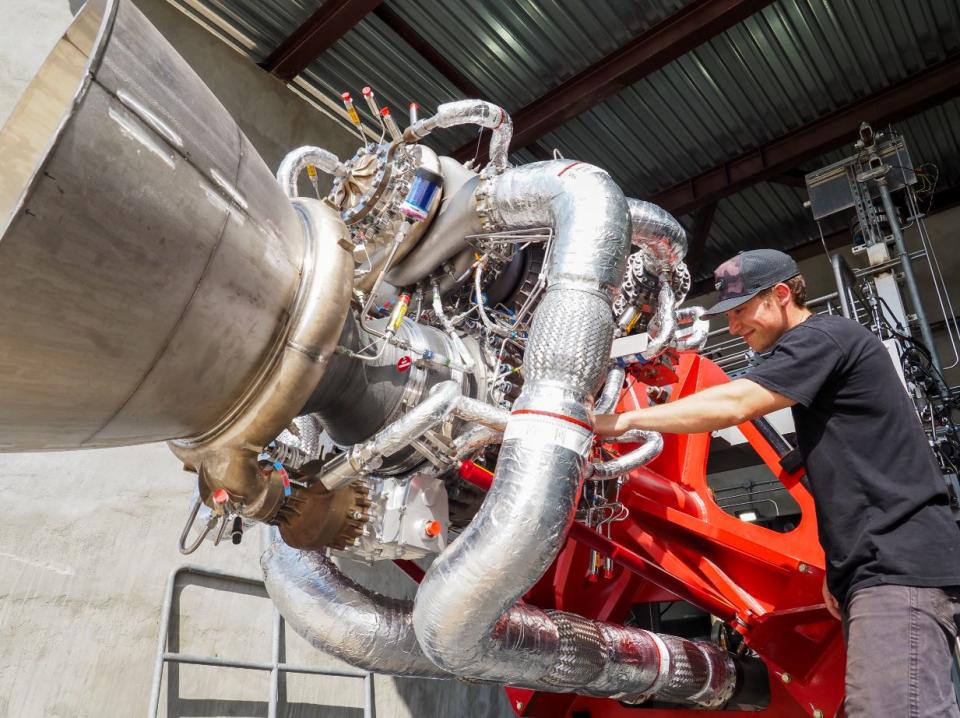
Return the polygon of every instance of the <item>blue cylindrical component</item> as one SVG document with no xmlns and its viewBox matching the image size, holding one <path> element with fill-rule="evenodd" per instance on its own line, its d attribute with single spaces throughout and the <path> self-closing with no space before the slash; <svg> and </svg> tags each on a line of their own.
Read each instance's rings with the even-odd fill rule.
<svg viewBox="0 0 960 718">
<path fill-rule="evenodd" d="M 443 179 L 441 175 L 421 166 L 417 171 L 409 191 L 404 201 L 401 205 L 400 210 L 405 216 L 415 221 L 421 221 L 427 218 L 432 202 L 442 186 Z"/>
</svg>

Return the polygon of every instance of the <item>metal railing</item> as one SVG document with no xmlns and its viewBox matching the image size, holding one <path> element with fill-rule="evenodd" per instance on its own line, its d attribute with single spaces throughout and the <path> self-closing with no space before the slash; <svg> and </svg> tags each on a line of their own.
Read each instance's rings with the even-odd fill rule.
<svg viewBox="0 0 960 718">
<path fill-rule="evenodd" d="M 169 632 L 178 577 L 189 575 L 215 579 L 235 588 L 220 589 L 230 591 L 239 591 L 239 587 L 253 587 L 265 590 L 263 580 L 187 565 L 176 568 L 168 577 L 161 617 L 156 658 L 151 690 L 148 718 L 157 718 L 164 667 L 166 663 L 189 664 L 270 672 L 270 693 L 268 701 L 268 718 L 277 718 L 281 677 L 287 673 L 354 678 L 364 680 L 364 718 L 375 718 L 373 673 L 363 671 L 322 668 L 289 664 L 281 661 L 281 644 L 284 628 L 283 617 L 274 608 L 273 615 L 272 658 L 271 663 L 233 660 L 209 656 L 197 656 L 168 650 Z"/>
</svg>

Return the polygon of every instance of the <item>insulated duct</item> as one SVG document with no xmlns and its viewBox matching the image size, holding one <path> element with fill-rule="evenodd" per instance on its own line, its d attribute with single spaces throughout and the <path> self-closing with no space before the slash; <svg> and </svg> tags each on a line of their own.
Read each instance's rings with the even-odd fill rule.
<svg viewBox="0 0 960 718">
<path fill-rule="evenodd" d="M 267 591 L 284 620 L 302 637 L 316 647 L 356 667 L 379 673 L 414 677 L 441 678 L 451 677 L 424 656 L 413 632 L 410 601 L 388 598 L 360 586 L 342 574 L 330 558 L 320 552 L 298 551 L 275 539 L 260 558 Z"/>
<path fill-rule="evenodd" d="M 482 100 L 470 99 L 441 104 L 434 115 L 419 120 L 404 130 L 404 139 L 408 142 L 417 142 L 435 129 L 444 128 L 467 124 L 475 124 L 492 130 L 489 152 L 491 165 L 498 173 L 506 169 L 509 146 L 513 131 L 512 121 L 508 113 L 502 108 Z"/>
<path fill-rule="evenodd" d="M 592 442 L 592 397 L 608 359 L 614 326 L 609 301 L 622 275 L 629 245 L 629 216 L 626 200 L 606 172 L 585 164 L 555 161 L 530 165 L 506 172 L 482 186 L 480 208 L 489 230 L 553 226 L 556 234 L 547 273 L 547 291 L 535 314 L 524 361 L 526 381 L 507 425 L 491 490 L 469 528 L 432 565 L 418 591 L 412 619 L 423 652 L 440 667 L 455 674 L 549 690 L 584 690 L 604 695 L 641 694 L 651 689 L 649 677 L 633 675 L 621 684 L 614 677 L 623 675 L 622 668 L 644 660 L 639 637 L 624 641 L 604 639 L 602 624 L 559 612 L 548 613 L 516 602 L 550 566 L 567 538 Z M 676 673 L 686 698 L 708 706 L 727 700 L 736 681 L 732 663 L 718 648 L 703 647 L 704 671 Z M 675 655 L 668 650 L 658 654 L 679 665 L 684 651 Z M 648 664 L 650 675 L 659 675 L 663 664 Z"/>
</svg>

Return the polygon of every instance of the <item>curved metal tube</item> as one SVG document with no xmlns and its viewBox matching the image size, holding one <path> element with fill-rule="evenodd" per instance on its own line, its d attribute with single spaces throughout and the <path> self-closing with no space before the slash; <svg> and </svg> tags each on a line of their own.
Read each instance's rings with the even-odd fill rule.
<svg viewBox="0 0 960 718">
<path fill-rule="evenodd" d="M 501 172 L 507 168 L 507 159 L 513 127 L 509 114 L 501 107 L 482 100 L 471 99 L 441 104 L 434 115 L 419 120 L 404 130 L 404 139 L 408 142 L 417 142 L 437 128 L 446 128 L 467 124 L 476 124 L 493 130 L 489 148 L 490 164 L 496 171 Z"/>
<path fill-rule="evenodd" d="M 312 165 L 327 174 L 341 177 L 347 173 L 347 168 L 335 154 L 321 147 L 309 146 L 304 146 L 290 152 L 285 156 L 277 170 L 276 175 L 277 180 L 287 197 L 294 198 L 299 196 L 298 187 L 298 179 L 300 174 L 308 165 Z"/>
<path fill-rule="evenodd" d="M 432 428 L 441 424 L 454 415 L 467 421 L 481 424 L 500 431 L 505 427 L 508 415 L 506 411 L 480 401 L 462 396 L 460 385 L 454 381 L 445 381 L 436 385 L 428 398 L 399 419 L 380 431 L 367 441 L 355 445 L 348 451 L 329 464 L 319 476 L 319 480 L 331 491 L 341 487 L 354 480 L 357 475 L 378 467 L 381 458 L 392 454 L 408 445 L 412 439 L 416 439 Z"/>
<path fill-rule="evenodd" d="M 633 443 L 635 441 L 643 442 L 641 446 L 615 459 L 604 462 L 595 462 L 590 465 L 587 477 L 595 480 L 616 478 L 625 475 L 656 458 L 663 451 L 664 441 L 662 436 L 659 432 L 637 430 L 637 432 L 628 432 L 628 436 L 622 437 L 621 441 Z"/>
<path fill-rule="evenodd" d="M 411 617 L 412 602 L 383 596 L 360 586 L 342 574 L 332 561 L 323 553 L 298 551 L 275 539 L 260 558 L 267 591 L 279 612 L 296 633 L 316 647 L 356 667 L 385 674 L 431 678 L 450 678 L 448 674 L 437 667 L 423 655 L 413 631 Z"/>
<path fill-rule="evenodd" d="M 625 370 L 618 366 L 612 366 L 609 370 L 601 395 L 597 401 L 594 414 L 608 414 L 613 412 L 619 399 L 625 376 Z"/>
<path fill-rule="evenodd" d="M 675 332 L 671 344 L 680 351 L 693 350 L 700 351 L 708 339 L 710 327 L 709 320 L 702 318 L 706 310 L 702 307 L 697 306 L 677 310 L 675 316 L 678 325 L 682 327 Z M 692 323 L 691 327 L 683 327 L 688 323 Z"/>
<path fill-rule="evenodd" d="M 653 359 L 665 349 L 673 335 L 676 328 L 675 303 L 675 296 L 667 281 L 662 281 L 658 297 L 658 304 L 655 316 L 651 321 L 650 327 L 656 329 L 656 333 L 651 333 L 648 347 L 641 353 L 645 359 Z"/>
<path fill-rule="evenodd" d="M 631 220 L 631 240 L 634 245 L 645 250 L 644 263 L 649 271 L 656 276 L 671 272 L 683 259 L 687 251 L 687 239 L 685 230 L 675 217 L 659 206 L 639 199 L 627 198 Z"/>
</svg>

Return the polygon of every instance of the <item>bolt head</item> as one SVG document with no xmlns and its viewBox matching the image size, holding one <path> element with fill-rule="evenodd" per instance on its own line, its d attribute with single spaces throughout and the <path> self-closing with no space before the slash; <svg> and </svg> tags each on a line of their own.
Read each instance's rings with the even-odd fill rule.
<svg viewBox="0 0 960 718">
<path fill-rule="evenodd" d="M 786 684 L 791 682 L 792 678 L 790 674 L 785 672 L 781 674 L 781 678 L 782 682 Z"/>
<path fill-rule="evenodd" d="M 808 565 L 804 563 L 799 563 L 798 568 L 799 572 L 803 573 L 807 573 L 809 569 Z"/>
<path fill-rule="evenodd" d="M 818 709 L 814 709 L 813 713 L 812 714 L 812 718 L 824 718 L 824 714 L 822 710 Z"/>
</svg>

